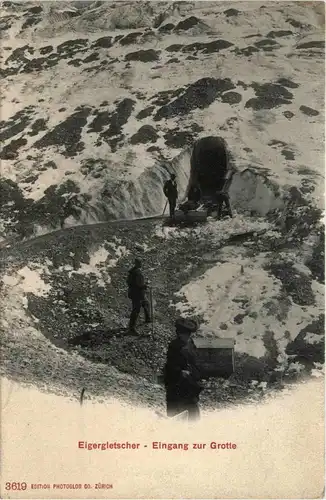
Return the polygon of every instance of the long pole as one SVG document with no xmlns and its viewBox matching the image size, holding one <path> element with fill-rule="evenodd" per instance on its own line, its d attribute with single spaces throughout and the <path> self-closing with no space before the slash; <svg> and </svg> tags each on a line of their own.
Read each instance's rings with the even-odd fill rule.
<svg viewBox="0 0 326 500">
<path fill-rule="evenodd" d="M 153 298 L 153 294 L 152 287 L 150 287 L 150 310 L 152 326 L 152 337 L 154 334 L 154 315 Z"/>
</svg>

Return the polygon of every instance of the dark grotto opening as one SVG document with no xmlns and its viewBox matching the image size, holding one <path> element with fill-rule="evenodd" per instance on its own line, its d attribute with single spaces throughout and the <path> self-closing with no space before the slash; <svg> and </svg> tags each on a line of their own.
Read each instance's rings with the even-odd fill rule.
<svg viewBox="0 0 326 500">
<path fill-rule="evenodd" d="M 228 154 L 226 142 L 220 137 L 209 136 L 199 139 L 194 145 L 191 157 L 191 164 L 189 188 L 192 186 L 196 185 L 200 187 L 203 197 L 210 197 L 214 195 L 216 191 L 221 190 L 224 184 L 224 180 L 228 169 Z"/>
</svg>

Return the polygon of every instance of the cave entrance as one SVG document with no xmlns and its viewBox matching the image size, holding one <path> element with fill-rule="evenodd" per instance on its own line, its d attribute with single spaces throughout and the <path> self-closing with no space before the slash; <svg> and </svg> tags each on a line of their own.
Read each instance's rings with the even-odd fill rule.
<svg viewBox="0 0 326 500">
<path fill-rule="evenodd" d="M 219 190 L 223 188 L 225 178 L 228 167 L 228 154 L 226 142 L 220 137 L 209 136 L 198 140 L 194 145 L 191 157 L 191 164 L 189 188 L 195 185 L 199 186 L 201 190 L 203 198 L 211 198 Z"/>
</svg>

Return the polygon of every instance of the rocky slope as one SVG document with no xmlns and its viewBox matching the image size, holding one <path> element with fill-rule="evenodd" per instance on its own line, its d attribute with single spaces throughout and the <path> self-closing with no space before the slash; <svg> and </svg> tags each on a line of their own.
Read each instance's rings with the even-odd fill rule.
<svg viewBox="0 0 326 500">
<path fill-rule="evenodd" d="M 230 400 L 282 386 L 284 380 L 315 373 L 322 367 L 324 347 L 324 235 L 321 217 L 323 182 L 324 60 L 322 4 L 301 2 L 247 3 L 192 3 L 64 2 L 24 3 L 2 2 L 2 69 L 4 102 L 0 133 L 3 146 L 1 154 L 2 294 L 3 372 L 13 378 L 40 384 L 57 391 L 78 390 L 85 384 L 90 392 L 163 403 L 162 389 L 153 382 L 163 362 L 174 318 L 180 312 L 197 316 L 202 325 L 201 334 L 236 339 L 236 374 L 227 384 L 215 380 L 202 396 L 205 403 L 215 405 L 217 400 Z M 236 218 L 218 222 L 211 218 L 203 227 L 178 229 L 166 227 L 158 219 L 118 222 L 113 220 L 162 214 L 164 203 L 161 187 L 170 170 L 176 172 L 182 196 L 187 186 L 191 147 L 196 138 L 219 134 L 227 140 L 236 172 L 229 192 Z M 125 292 L 125 275 L 134 254 L 144 255 L 146 273 L 153 282 L 155 303 L 155 336 L 141 327 L 144 335 L 138 339 L 125 335 L 129 306 Z M 61 225 L 77 227 L 56 231 Z"/>
</svg>

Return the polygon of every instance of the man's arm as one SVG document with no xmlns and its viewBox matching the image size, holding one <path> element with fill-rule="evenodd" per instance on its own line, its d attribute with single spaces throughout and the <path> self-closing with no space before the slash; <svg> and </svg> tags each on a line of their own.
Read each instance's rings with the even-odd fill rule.
<svg viewBox="0 0 326 500">
<path fill-rule="evenodd" d="M 177 383 L 180 378 L 181 371 L 186 368 L 185 364 L 183 363 L 183 359 L 180 355 L 180 351 L 179 350 L 174 343 L 171 343 L 168 348 L 165 367 L 165 382 L 167 383 L 171 382 L 172 383 Z"/>
<path fill-rule="evenodd" d="M 146 289 L 147 287 L 143 274 L 141 272 L 137 272 L 136 277 L 136 283 L 138 288 L 142 289 Z"/>
<path fill-rule="evenodd" d="M 188 346 L 187 353 L 188 365 L 190 369 L 193 379 L 199 381 L 201 377 L 200 369 L 198 361 L 197 349 L 193 341 L 194 340 L 190 340 L 190 345 Z"/>
</svg>

